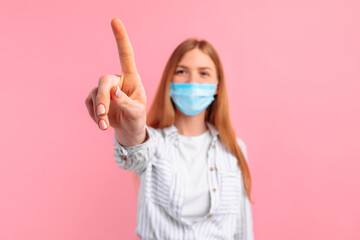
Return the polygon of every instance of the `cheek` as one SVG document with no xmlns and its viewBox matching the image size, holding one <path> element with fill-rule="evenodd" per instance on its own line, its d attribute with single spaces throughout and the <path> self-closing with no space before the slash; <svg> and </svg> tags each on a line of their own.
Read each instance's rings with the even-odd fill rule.
<svg viewBox="0 0 360 240">
<path fill-rule="evenodd" d="M 181 76 L 175 76 L 172 78 L 172 82 L 177 83 L 182 83 L 186 82 L 186 78 Z"/>
<path fill-rule="evenodd" d="M 211 84 L 218 84 L 218 82 L 217 78 L 211 78 L 210 80 L 209 78 L 207 82 Z"/>
<path fill-rule="evenodd" d="M 218 83 L 218 80 L 215 76 L 211 75 L 212 76 L 203 77 L 203 82 L 206 83 L 210 84 L 214 84 Z"/>
</svg>

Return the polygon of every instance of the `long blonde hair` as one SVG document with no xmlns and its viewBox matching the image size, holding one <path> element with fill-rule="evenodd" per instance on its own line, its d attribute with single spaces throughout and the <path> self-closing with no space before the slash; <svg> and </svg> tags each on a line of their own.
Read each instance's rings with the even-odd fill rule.
<svg viewBox="0 0 360 240">
<path fill-rule="evenodd" d="M 253 203 L 250 196 L 251 190 L 251 177 L 248 165 L 244 156 L 237 142 L 235 133 L 230 120 L 230 115 L 228 97 L 225 82 L 224 70 L 219 56 L 216 50 L 210 43 L 205 40 L 198 40 L 194 38 L 189 38 L 181 43 L 173 52 L 168 61 L 163 72 L 160 83 L 149 111 L 147 115 L 147 125 L 157 129 L 160 129 L 168 127 L 174 124 L 175 118 L 175 107 L 169 95 L 169 87 L 177 65 L 186 52 L 195 48 L 198 48 L 212 59 L 216 66 L 218 82 L 218 93 L 215 97 L 214 101 L 210 104 L 206 111 L 206 115 L 205 120 L 213 124 L 219 133 L 221 142 L 226 149 L 232 153 L 237 158 L 242 174 L 245 191 L 250 201 Z"/>
</svg>

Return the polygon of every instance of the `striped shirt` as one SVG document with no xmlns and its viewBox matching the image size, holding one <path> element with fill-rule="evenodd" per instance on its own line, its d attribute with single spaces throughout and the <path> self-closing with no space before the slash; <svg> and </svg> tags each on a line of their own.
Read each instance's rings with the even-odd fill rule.
<svg viewBox="0 0 360 240">
<path fill-rule="evenodd" d="M 123 169 L 135 171 L 140 180 L 140 186 L 138 194 L 136 226 L 135 232 L 142 240 L 165 239 L 188 239 L 225 240 L 230 239 L 253 240 L 253 230 L 251 206 L 243 185 L 242 175 L 235 156 L 224 148 L 219 139 L 218 132 L 213 125 L 206 122 L 212 138 L 207 157 L 208 179 L 210 195 L 210 209 L 207 215 L 191 223 L 182 220 L 182 210 L 184 203 L 184 183 L 183 174 L 179 165 L 179 153 L 178 149 L 179 137 L 178 129 L 173 125 L 163 129 L 157 129 L 147 126 L 146 131 L 147 138 L 144 143 L 135 146 L 127 147 L 120 145 L 114 134 L 114 157 L 118 165 Z M 238 144 L 247 160 L 246 146 L 241 139 L 237 138 Z"/>
</svg>

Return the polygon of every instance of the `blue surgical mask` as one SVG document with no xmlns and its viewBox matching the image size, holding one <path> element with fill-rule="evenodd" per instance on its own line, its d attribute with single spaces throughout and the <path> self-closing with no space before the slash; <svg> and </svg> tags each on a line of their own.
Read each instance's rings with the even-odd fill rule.
<svg viewBox="0 0 360 240">
<path fill-rule="evenodd" d="M 216 90 L 217 84 L 190 83 L 174 83 L 170 82 L 170 90 L 169 94 L 176 106 L 180 111 L 186 115 L 193 116 L 198 114 L 208 107 L 214 99 L 214 95 Z"/>
</svg>

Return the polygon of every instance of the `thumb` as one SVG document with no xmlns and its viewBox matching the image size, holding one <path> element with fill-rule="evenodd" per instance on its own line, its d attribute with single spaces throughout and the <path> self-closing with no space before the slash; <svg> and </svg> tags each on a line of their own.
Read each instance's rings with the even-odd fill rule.
<svg viewBox="0 0 360 240">
<path fill-rule="evenodd" d="M 111 88 L 111 101 L 114 105 L 119 107 L 123 110 L 125 111 L 129 111 L 131 108 L 131 103 L 134 101 L 131 99 L 122 91 L 121 90 L 118 85 L 116 85 Z"/>
</svg>

